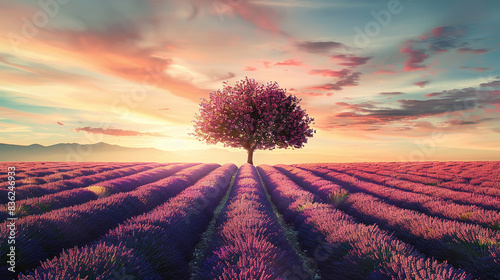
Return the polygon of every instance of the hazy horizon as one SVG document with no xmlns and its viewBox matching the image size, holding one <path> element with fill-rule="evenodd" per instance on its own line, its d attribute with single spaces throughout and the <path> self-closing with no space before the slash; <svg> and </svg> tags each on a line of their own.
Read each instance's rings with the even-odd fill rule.
<svg viewBox="0 0 500 280">
<path fill-rule="evenodd" d="M 220 145 L 206 145 L 189 135 L 202 98 L 208 98 L 210 92 L 221 89 L 223 80 L 231 84 L 248 76 L 263 84 L 274 80 L 289 93 L 302 99 L 301 105 L 316 121 L 313 127 L 318 131 L 301 150 L 256 151 L 255 162 L 324 162 L 328 157 L 333 162 L 377 161 L 486 160 L 500 156 L 500 72 L 497 66 L 500 62 L 499 2 L 486 0 L 473 2 L 388 0 L 380 1 L 259 1 L 192 0 L 188 1 L 51 1 L 8 0 L 0 2 L 0 8 L 9 13 L 0 19 L 0 67 L 0 143 L 27 145 L 36 143 L 46 146 L 62 143 L 92 144 L 102 142 L 128 147 L 150 147 L 170 152 L 227 149 Z M 202 157 L 193 156 L 192 162 L 216 159 L 219 152 L 215 150 Z M 227 148 L 239 156 L 245 161 L 245 152 Z"/>
</svg>

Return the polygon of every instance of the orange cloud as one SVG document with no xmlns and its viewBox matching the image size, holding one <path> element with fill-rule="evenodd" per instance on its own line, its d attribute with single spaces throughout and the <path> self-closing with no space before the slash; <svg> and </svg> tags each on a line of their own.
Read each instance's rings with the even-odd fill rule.
<svg viewBox="0 0 500 280">
<path fill-rule="evenodd" d="M 294 59 L 288 59 L 282 62 L 276 62 L 275 65 L 279 65 L 292 66 L 301 66 L 304 64 L 300 61 L 298 61 Z"/>
<path fill-rule="evenodd" d="M 324 77 L 344 77 L 349 75 L 350 71 L 347 69 L 343 69 L 339 71 L 324 69 L 314 69 L 307 72 L 311 75 L 320 75 Z"/>
</svg>

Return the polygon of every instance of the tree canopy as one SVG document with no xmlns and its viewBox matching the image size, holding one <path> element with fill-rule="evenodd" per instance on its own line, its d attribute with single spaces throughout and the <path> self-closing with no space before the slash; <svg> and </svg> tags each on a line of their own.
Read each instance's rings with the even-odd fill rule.
<svg viewBox="0 0 500 280">
<path fill-rule="evenodd" d="M 314 120 L 298 105 L 301 100 L 292 95 L 287 95 L 285 90 L 280 88 L 276 82 L 268 82 L 267 85 L 259 84 L 253 79 L 247 77 L 230 87 L 227 82 L 223 82 L 223 89 L 211 92 L 208 99 L 203 99 L 200 105 L 199 114 L 195 115 L 193 135 L 199 140 L 204 141 L 209 144 L 223 143 L 225 147 L 243 148 L 248 151 L 248 163 L 253 164 L 253 150 L 272 150 L 276 148 L 302 148 L 307 141 L 316 131 L 310 127 Z"/>
</svg>

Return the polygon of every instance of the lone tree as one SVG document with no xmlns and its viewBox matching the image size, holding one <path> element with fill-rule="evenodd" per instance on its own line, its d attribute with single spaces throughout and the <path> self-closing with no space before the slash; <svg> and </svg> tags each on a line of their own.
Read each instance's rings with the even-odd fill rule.
<svg viewBox="0 0 500 280">
<path fill-rule="evenodd" d="M 194 133 L 192 133 L 198 140 L 207 142 L 209 144 L 223 143 L 225 147 L 244 148 L 248 153 L 248 163 L 253 164 L 253 152 L 258 149 L 262 150 L 278 148 L 302 148 L 307 141 L 307 137 L 312 137 L 315 132 L 309 125 L 315 120 L 309 117 L 306 113 L 298 104 L 300 100 L 291 94 L 287 96 L 285 90 L 280 88 L 276 82 L 270 82 L 266 85 L 260 85 L 253 79 L 246 78 L 237 82 L 234 87 L 228 86 L 227 82 L 223 82 L 223 89 L 210 93 L 209 99 L 203 99 L 199 113 L 195 115 Z"/>
</svg>

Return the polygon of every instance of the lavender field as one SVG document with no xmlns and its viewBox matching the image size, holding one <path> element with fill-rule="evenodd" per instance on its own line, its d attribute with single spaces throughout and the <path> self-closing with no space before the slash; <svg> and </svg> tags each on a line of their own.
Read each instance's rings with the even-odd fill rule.
<svg viewBox="0 0 500 280">
<path fill-rule="evenodd" d="M 476 161 L 475 162 L 337 163 L 244 166 L 194 163 L 122 163 L 14 162 L 0 163 L 2 171 L 15 166 L 13 173 L 0 175 L 0 219 L 4 224 L 0 232 L 0 279 L 284 279 L 500 279 L 500 161 Z"/>
</svg>

